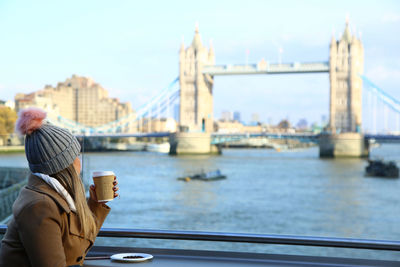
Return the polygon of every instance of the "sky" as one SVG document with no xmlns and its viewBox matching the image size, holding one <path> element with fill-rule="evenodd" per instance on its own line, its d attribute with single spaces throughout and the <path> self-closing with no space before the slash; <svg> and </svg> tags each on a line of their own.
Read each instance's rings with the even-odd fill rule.
<svg viewBox="0 0 400 267">
<path fill-rule="evenodd" d="M 0 0 L 0 100 L 13 99 L 17 92 L 27 93 L 42 89 L 47 84 L 54 86 L 74 74 L 91 77 L 109 91 L 110 96 L 119 98 L 123 102 L 130 101 L 134 110 L 148 101 L 178 76 L 178 51 L 183 38 L 186 47 L 190 44 L 194 35 L 195 24 L 198 23 L 203 45 L 208 46 L 211 39 L 215 50 L 216 64 L 234 64 L 255 63 L 263 58 L 273 64 L 279 61 L 279 48 L 283 51 L 281 57 L 282 62 L 317 62 L 329 60 L 329 44 L 333 34 L 337 39 L 342 35 L 347 15 L 352 30 L 361 35 L 365 57 L 364 72 L 368 78 L 395 98 L 400 99 L 400 1 L 253 1 L 216 0 L 190 1 L 90 1 Z M 219 118 L 222 111 L 240 111 L 243 119 L 249 121 L 253 113 L 257 113 L 262 121 L 276 123 L 284 117 L 294 123 L 305 117 L 309 122 L 320 121 L 322 116 L 329 114 L 329 74 L 319 74 L 228 76 L 216 76 L 214 83 L 214 117 Z"/>
</svg>

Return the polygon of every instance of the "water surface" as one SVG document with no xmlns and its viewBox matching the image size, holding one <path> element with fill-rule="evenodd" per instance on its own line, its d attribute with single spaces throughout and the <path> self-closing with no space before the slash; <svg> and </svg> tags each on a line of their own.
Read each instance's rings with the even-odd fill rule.
<svg viewBox="0 0 400 267">
<path fill-rule="evenodd" d="M 319 159 L 317 147 L 303 150 L 278 152 L 266 149 L 225 149 L 222 156 L 195 156 L 173 157 L 167 155 L 147 152 L 85 153 L 83 166 L 85 179 L 89 179 L 91 170 L 114 170 L 118 178 L 121 197 L 109 203 L 112 210 L 104 225 L 106 227 L 126 227 L 130 228 L 209 231 L 342 237 L 395 240 L 400 240 L 399 222 L 400 216 L 399 194 L 400 180 L 368 177 L 364 177 L 364 169 L 367 163 L 364 159 Z M 263 251 L 267 247 L 267 251 L 275 253 L 296 253 L 304 251 L 312 254 L 325 255 L 338 253 L 335 249 L 327 249 L 311 250 L 307 248 L 299 248 L 294 251 L 292 247 L 241 245 L 238 250 Z M 188 182 L 178 181 L 177 178 L 191 172 L 220 169 L 228 179 L 213 182 L 193 181 Z M 400 161 L 400 145 L 384 145 L 372 151 L 372 157 Z M 192 248 L 200 246 L 195 242 L 182 242 L 182 246 L 171 241 L 139 240 L 128 241 L 140 246 L 158 245 Z M 0 165 L 5 166 L 27 166 L 23 154 L 0 155 Z M 222 243 L 210 243 L 207 248 L 232 250 L 238 245 Z M 125 240 L 98 239 L 100 244 L 112 244 L 129 242 Z M 360 253 L 350 250 L 342 255 L 352 256 Z M 380 253 L 390 258 L 397 257 L 394 253 Z M 367 255 L 379 255 L 375 252 Z"/>
</svg>

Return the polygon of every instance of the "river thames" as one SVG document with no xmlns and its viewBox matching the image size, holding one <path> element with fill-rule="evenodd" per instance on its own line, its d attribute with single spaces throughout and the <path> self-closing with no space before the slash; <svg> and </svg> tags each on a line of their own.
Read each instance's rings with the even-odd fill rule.
<svg viewBox="0 0 400 267">
<path fill-rule="evenodd" d="M 196 156 L 174 157 L 159 153 L 139 152 L 86 153 L 83 158 L 84 178 L 89 179 L 91 170 L 113 170 L 117 175 L 120 188 L 120 197 L 109 203 L 112 210 L 103 226 L 123 228 L 185 230 L 295 235 L 341 237 L 371 239 L 400 240 L 399 224 L 400 220 L 400 180 L 370 177 L 364 177 L 364 169 L 368 162 L 364 159 L 319 159 L 317 147 L 307 149 L 279 152 L 269 149 L 225 149 L 220 156 Z M 261 252 L 340 256 L 357 256 L 387 259 L 399 259 L 400 253 L 319 248 L 201 242 L 181 241 L 146 240 L 140 239 L 126 240 L 98 238 L 97 244 L 129 244 L 140 247 L 150 246 L 195 249 L 199 248 L 206 249 L 232 250 Z M 196 181 L 184 182 L 176 178 L 201 169 L 206 170 L 220 169 L 227 179 L 211 182 Z M 372 150 L 371 157 L 400 162 L 400 145 L 383 145 Z M 27 167 L 24 154 L 0 155 L 0 165 L 4 166 Z"/>
</svg>

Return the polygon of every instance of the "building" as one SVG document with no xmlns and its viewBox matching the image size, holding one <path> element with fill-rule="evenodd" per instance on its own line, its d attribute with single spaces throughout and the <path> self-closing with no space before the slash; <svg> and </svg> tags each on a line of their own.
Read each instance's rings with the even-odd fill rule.
<svg viewBox="0 0 400 267">
<path fill-rule="evenodd" d="M 252 113 L 251 118 L 251 122 L 254 123 L 258 123 L 260 122 L 260 118 L 258 113 Z"/>
<path fill-rule="evenodd" d="M 259 125 L 245 125 L 240 122 L 236 121 L 217 121 L 216 124 L 217 131 L 218 133 L 229 134 L 233 134 L 254 133 L 261 133 L 266 131 L 267 130 L 265 126 Z"/>
<path fill-rule="evenodd" d="M 239 111 L 235 111 L 233 114 L 233 120 L 236 121 L 240 122 L 241 120 L 241 113 Z"/>
<path fill-rule="evenodd" d="M 308 123 L 306 119 L 305 118 L 301 118 L 297 123 L 296 125 L 296 129 L 301 130 L 306 130 L 308 127 Z"/>
<path fill-rule="evenodd" d="M 176 121 L 172 118 L 143 118 L 139 120 L 138 119 L 137 127 L 137 131 L 140 132 L 146 133 L 155 132 L 176 132 L 178 127 L 178 125 Z"/>
<path fill-rule="evenodd" d="M 34 106 L 39 107 L 47 111 L 49 119 L 53 121 L 57 120 L 60 121 L 60 115 L 64 121 L 72 121 L 84 126 L 94 128 L 119 119 L 133 112 L 130 103 L 121 103 L 118 99 L 109 97 L 107 90 L 100 85 L 96 83 L 90 78 L 73 75 L 64 82 L 59 82 L 55 88 L 47 84 L 43 90 L 27 94 L 17 94 L 15 97 L 15 103 L 17 111 L 23 108 Z M 133 126 L 129 129 L 124 129 L 125 132 L 132 131 Z"/>
<path fill-rule="evenodd" d="M 223 134 L 233 134 L 262 133 L 295 133 L 297 129 L 295 129 L 289 125 L 285 128 L 277 126 L 273 126 L 265 124 L 259 124 L 261 123 L 250 125 L 252 124 L 246 125 L 236 121 L 217 121 L 216 123 L 215 132 Z"/>
<path fill-rule="evenodd" d="M 235 121 L 225 121 L 221 120 L 217 122 L 216 123 L 216 131 L 219 133 L 227 134 L 236 133 L 242 133 L 243 131 L 243 124 L 240 123 Z"/>
<path fill-rule="evenodd" d="M 233 119 L 232 112 L 228 111 L 223 111 L 221 112 L 221 116 L 220 120 L 223 121 L 232 121 Z"/>
<path fill-rule="evenodd" d="M 363 66 L 364 56 L 363 47 L 360 39 L 351 34 L 347 20 L 343 35 L 338 42 L 333 35 L 330 46 L 330 107 L 330 113 L 329 124 L 331 132 L 360 132 L 362 120 L 362 80 L 359 75 L 363 73 Z"/>
<path fill-rule="evenodd" d="M 173 108 L 173 117 L 175 121 L 179 121 L 180 113 L 180 106 L 179 104 L 175 104 Z"/>
<path fill-rule="evenodd" d="M 15 102 L 12 100 L 8 100 L 5 102 L 5 106 L 6 106 L 12 109 L 13 110 L 15 110 Z"/>
</svg>

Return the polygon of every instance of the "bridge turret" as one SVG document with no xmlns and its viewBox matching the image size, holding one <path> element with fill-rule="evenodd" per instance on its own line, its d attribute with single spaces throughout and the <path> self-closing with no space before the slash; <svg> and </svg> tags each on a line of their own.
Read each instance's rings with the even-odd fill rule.
<svg viewBox="0 0 400 267">
<path fill-rule="evenodd" d="M 330 122 L 329 126 L 331 131 L 336 132 L 361 132 L 362 114 L 361 106 L 362 98 L 362 81 L 359 76 L 363 71 L 363 50 L 361 42 L 356 36 L 351 34 L 348 21 L 346 21 L 346 27 L 339 42 L 332 38 L 330 48 Z"/>
<path fill-rule="evenodd" d="M 179 54 L 180 52 L 180 57 L 183 56 L 184 56 L 185 52 L 184 38 L 182 37 L 181 46 L 180 47 Z"/>
<path fill-rule="evenodd" d="M 203 48 L 202 42 L 201 39 L 199 32 L 199 29 L 198 24 L 196 24 L 195 29 L 195 33 L 194 37 L 192 41 L 191 48 L 192 46 L 194 50 L 199 50 Z"/>
<path fill-rule="evenodd" d="M 352 37 L 351 32 L 349 26 L 349 21 L 347 20 L 346 22 L 346 26 L 341 39 L 342 40 L 348 43 L 351 43 L 352 39 Z"/>
<path fill-rule="evenodd" d="M 214 52 L 213 43 L 211 39 L 210 42 L 208 56 L 208 62 L 210 65 L 214 65 L 215 63 L 215 56 Z"/>
</svg>

